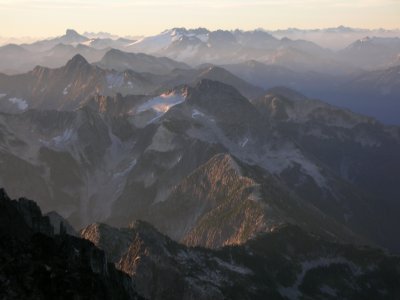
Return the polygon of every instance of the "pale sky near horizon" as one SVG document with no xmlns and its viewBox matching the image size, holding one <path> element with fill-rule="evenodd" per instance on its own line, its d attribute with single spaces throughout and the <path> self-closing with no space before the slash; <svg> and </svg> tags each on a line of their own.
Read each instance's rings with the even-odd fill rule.
<svg viewBox="0 0 400 300">
<path fill-rule="evenodd" d="M 66 28 L 73 28 L 79 32 L 90 31 L 104 31 L 122 35 L 149 35 L 156 34 L 166 29 L 176 27 L 185 27 L 190 28 L 205 27 L 211 29 L 234 29 L 238 28 L 247 30 L 256 28 L 275 29 L 292 27 L 303 28 L 319 28 L 334 27 L 341 25 L 362 28 L 400 28 L 400 0 L 217 0 L 140 0 L 136 1 L 122 0 L 107 1 L 99 0 L 0 0 L 0 36 L 14 37 L 29 36 L 38 37 L 63 35 Z"/>
</svg>

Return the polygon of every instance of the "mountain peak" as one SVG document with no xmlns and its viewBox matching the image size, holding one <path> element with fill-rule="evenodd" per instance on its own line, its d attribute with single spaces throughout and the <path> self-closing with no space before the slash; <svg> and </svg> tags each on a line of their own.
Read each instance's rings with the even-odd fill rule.
<svg viewBox="0 0 400 300">
<path fill-rule="evenodd" d="M 112 48 L 106 52 L 103 57 L 103 59 L 121 58 L 126 57 L 128 54 L 128 53 L 122 51 L 118 49 Z M 134 55 L 136 54 L 132 53 L 129 53 L 129 55 L 135 56 Z"/>
<path fill-rule="evenodd" d="M 79 37 L 81 36 L 77 33 L 78 32 L 72 29 L 67 29 L 65 35 L 65 36 L 70 37 Z"/>
<path fill-rule="evenodd" d="M 89 65 L 88 61 L 81 55 L 79 54 L 77 54 L 71 58 L 67 63 L 66 65 L 67 67 L 76 66 Z"/>
<path fill-rule="evenodd" d="M 236 93 L 240 96 L 241 96 L 237 90 L 233 87 L 227 84 L 221 83 L 223 82 L 208 79 L 204 78 L 201 78 L 196 85 L 195 89 L 199 90 L 201 92 L 209 93 L 211 92 L 224 90 L 222 91 L 228 91 L 231 93 Z M 218 67 L 210 67 L 210 70 L 218 70 Z"/>
<path fill-rule="evenodd" d="M 267 90 L 265 96 L 268 95 L 270 95 L 283 96 L 283 97 L 291 99 L 295 101 L 304 101 L 308 99 L 307 97 L 300 93 L 290 88 L 285 87 L 281 86 L 276 86 L 278 87 L 274 87 Z"/>
<path fill-rule="evenodd" d="M 67 29 L 65 35 L 58 39 L 64 43 L 79 43 L 84 42 L 89 40 L 88 38 L 79 34 L 79 33 L 72 29 Z"/>
<path fill-rule="evenodd" d="M 256 110 L 247 99 L 238 92 L 235 88 L 230 85 L 220 82 L 207 79 L 201 79 L 193 89 L 190 89 L 185 102 L 199 107 L 212 114 L 221 121 L 230 123 L 233 122 L 239 122 L 239 120 L 244 120 L 255 119 L 257 114 Z"/>
</svg>

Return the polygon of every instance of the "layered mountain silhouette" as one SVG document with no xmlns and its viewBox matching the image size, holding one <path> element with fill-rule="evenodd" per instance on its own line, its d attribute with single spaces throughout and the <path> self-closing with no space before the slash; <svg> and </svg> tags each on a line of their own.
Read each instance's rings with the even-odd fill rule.
<svg viewBox="0 0 400 300">
<path fill-rule="evenodd" d="M 252 85 L 219 67 L 208 67 L 197 69 L 191 69 L 184 64 L 176 62 L 166 58 L 161 58 L 145 55 L 136 55 L 113 50 L 106 53 L 103 62 L 107 62 L 104 68 L 90 64 L 82 55 L 77 54 L 62 67 L 53 69 L 38 66 L 28 73 L 17 75 L 10 75 L 0 74 L 0 95 L 2 111 L 17 113 L 30 108 L 42 109 L 73 110 L 79 107 L 95 95 L 101 95 L 110 96 L 119 93 L 123 95 L 150 95 L 183 84 L 194 84 L 204 78 L 216 80 L 216 79 L 236 87 L 245 95 L 249 97 L 256 97 L 263 93 L 262 89 Z M 127 63 L 126 58 L 130 61 L 131 66 L 135 71 L 128 68 L 121 71 L 114 70 L 118 69 L 122 70 L 121 65 Z"/>
<path fill-rule="evenodd" d="M 313 70 L 324 68 L 334 73 L 346 71 L 346 66 L 337 61 L 333 64 L 334 56 L 329 50 L 324 49 L 313 43 L 303 40 L 293 40 L 286 38 L 278 39 L 266 32 L 261 30 L 251 31 L 222 31 L 224 30 L 210 31 L 202 28 L 190 30 L 183 28 L 176 28 L 167 30 L 158 35 L 144 38 L 133 43 L 125 51 L 142 52 L 165 56 L 191 64 L 207 63 L 224 64 L 249 60 L 254 59 L 264 62 L 282 64 L 295 68 L 301 68 L 307 70 Z"/>
<path fill-rule="evenodd" d="M 235 75 L 248 82 L 265 89 L 273 88 L 278 86 L 291 88 L 301 92 L 312 98 L 318 98 L 337 106 L 345 107 L 353 111 L 374 117 L 385 123 L 394 124 L 398 124 L 400 109 L 398 101 L 400 93 L 398 88 L 399 72 L 399 67 L 397 66 L 371 71 L 359 71 L 343 76 L 338 76 L 330 75 L 322 72 L 303 72 L 295 71 L 285 67 L 274 65 L 269 65 L 256 61 L 248 61 L 242 63 L 232 64 L 222 66 L 227 70 Z"/>
<path fill-rule="evenodd" d="M 142 74 L 139 87 L 133 90 L 128 87 L 116 89 L 123 94 L 146 94 L 192 81 L 210 64 L 223 68 L 251 84 L 263 89 L 279 86 L 289 87 L 298 90 L 310 97 L 322 99 L 332 104 L 350 109 L 360 113 L 370 115 L 387 124 L 398 124 L 399 109 L 396 99 L 400 96 L 395 89 L 390 92 L 388 86 L 382 86 L 371 93 L 369 84 L 351 84 L 360 78 L 373 75 L 368 74 L 397 66 L 400 53 L 399 41 L 395 31 L 354 29 L 343 26 L 321 30 L 305 30 L 291 29 L 284 31 L 267 32 L 263 30 L 245 31 L 240 30 L 228 31 L 218 30 L 174 28 L 156 35 L 135 40 L 105 34 L 84 36 L 71 29 L 67 30 L 63 36 L 48 39 L 29 44 L 11 44 L 0 47 L 0 72 L 11 75 L 29 72 L 39 65 L 49 68 L 61 68 L 75 55 L 80 54 L 90 63 L 106 69 L 122 72 L 131 71 Z M 315 43 L 315 40 L 328 44 L 339 39 L 342 44 L 353 36 L 354 40 L 347 42 L 347 46 L 324 48 Z M 226 75 L 211 77 L 207 79 L 219 80 L 232 85 L 233 83 L 222 80 Z M 247 97 L 260 96 L 248 91 L 240 90 Z M 113 95 L 115 91 L 110 93 L 100 88 L 102 94 Z M 385 106 L 379 103 L 383 99 Z M 0 90 L 0 95 L 7 92 Z"/>
</svg>

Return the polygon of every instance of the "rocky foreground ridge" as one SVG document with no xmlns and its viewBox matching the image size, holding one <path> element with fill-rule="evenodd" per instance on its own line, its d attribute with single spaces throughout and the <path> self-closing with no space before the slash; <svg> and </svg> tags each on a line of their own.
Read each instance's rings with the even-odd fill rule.
<svg viewBox="0 0 400 300">
<path fill-rule="evenodd" d="M 108 262 L 106 255 L 89 241 L 68 235 L 61 229 L 61 234 L 56 235 L 48 217 L 43 216 L 40 209 L 35 202 L 25 199 L 11 200 L 1 188 L 0 193 L 0 299 L 143 299 L 135 292 L 129 276 L 116 269 L 113 264 Z"/>
<path fill-rule="evenodd" d="M 400 257 L 387 255 L 381 250 L 332 242 L 308 234 L 295 225 L 283 225 L 268 233 L 263 233 L 241 245 L 228 246 L 215 250 L 198 247 L 193 248 L 177 243 L 159 232 L 146 222 L 135 221 L 127 228 L 118 229 L 104 224 L 93 224 L 80 231 L 84 239 L 71 236 L 65 233 L 66 224 L 60 227 L 60 234 L 55 235 L 49 218 L 42 215 L 39 207 L 32 201 L 24 199 L 11 200 L 2 189 L 0 195 L 0 298 L 5 299 L 142 299 L 141 296 L 148 299 L 379 299 L 398 299 L 400 295 Z"/>
</svg>

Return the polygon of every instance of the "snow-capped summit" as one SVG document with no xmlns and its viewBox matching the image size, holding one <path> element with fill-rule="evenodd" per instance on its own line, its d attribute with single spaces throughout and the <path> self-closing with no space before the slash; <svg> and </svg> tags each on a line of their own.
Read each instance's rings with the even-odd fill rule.
<svg viewBox="0 0 400 300">
<path fill-rule="evenodd" d="M 263 30 L 244 31 L 242 30 L 219 30 L 211 31 L 204 28 L 193 29 L 177 28 L 173 28 L 156 35 L 144 38 L 129 45 L 125 50 L 129 52 L 142 52 L 158 56 L 164 56 L 195 66 L 205 63 L 220 64 L 224 64 L 236 62 L 241 62 L 253 59 L 264 61 L 268 61 L 271 54 L 281 48 L 292 48 L 296 50 L 305 51 L 309 52 L 310 56 L 318 56 L 329 60 L 331 55 L 330 51 L 320 47 L 314 43 L 301 40 L 294 40 L 287 38 L 281 40 L 276 38 L 269 33 Z"/>
<path fill-rule="evenodd" d="M 203 42 L 207 42 L 208 38 L 209 31 L 205 28 L 201 28 L 188 30 L 184 28 L 173 28 L 164 31 L 160 34 L 143 38 L 131 44 L 128 48 L 129 50 L 137 52 L 156 53 L 169 47 L 173 42 L 181 40 L 183 37 L 196 38 Z"/>
</svg>

